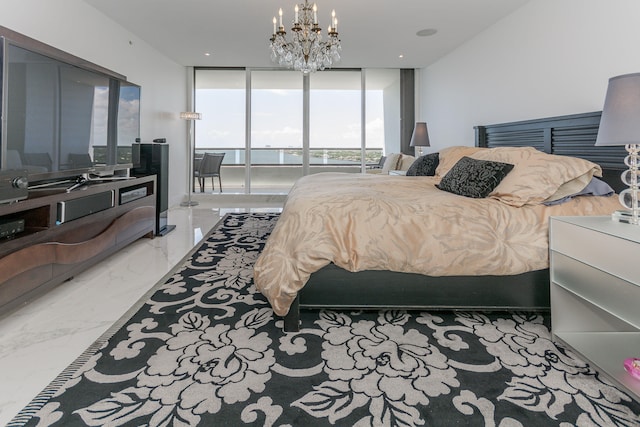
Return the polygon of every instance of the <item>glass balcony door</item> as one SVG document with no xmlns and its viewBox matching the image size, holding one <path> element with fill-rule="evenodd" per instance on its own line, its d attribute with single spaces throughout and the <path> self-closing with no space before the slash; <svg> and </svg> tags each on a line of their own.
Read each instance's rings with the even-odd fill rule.
<svg viewBox="0 0 640 427">
<path fill-rule="evenodd" d="M 360 70 L 352 71 L 336 71 L 316 73 L 309 76 L 310 89 L 309 118 L 309 173 L 314 173 L 331 171 L 350 172 L 359 172 L 361 168 L 363 148 L 361 131 L 362 127 L 362 82 Z"/>
<path fill-rule="evenodd" d="M 396 153 L 400 151 L 401 125 L 400 102 L 400 69 L 364 69 L 365 105 L 365 163 L 369 165 L 376 164 L 383 154 Z"/>
<path fill-rule="evenodd" d="M 400 152 L 400 70 L 329 70 L 308 75 L 287 70 L 203 69 L 195 71 L 195 108 L 203 117 L 195 123 L 195 159 L 205 152 L 225 152 L 221 173 L 224 192 L 246 193 L 287 192 L 296 180 L 306 174 L 333 171 L 358 173 L 364 170 L 367 165 L 377 163 L 382 153 Z M 196 184 L 193 191 L 200 191 Z"/>
<path fill-rule="evenodd" d="M 251 74 L 250 119 L 251 136 L 250 141 L 251 158 L 250 179 L 251 191 L 255 193 L 264 192 L 287 192 L 296 180 L 302 176 L 304 159 L 303 150 L 303 74 L 297 71 L 260 71 L 252 70 Z"/>
<path fill-rule="evenodd" d="M 194 172 L 197 168 L 199 158 L 206 152 L 225 153 L 221 171 L 223 189 L 227 192 L 231 191 L 235 192 L 243 191 L 245 184 L 246 110 L 246 71 L 242 69 L 235 70 L 207 69 L 200 69 L 196 71 L 194 98 L 196 111 L 202 114 L 202 120 L 194 121 L 195 133 Z M 200 191 L 197 181 L 194 187 L 194 193 Z M 206 184 L 210 185 L 212 180 L 207 180 Z"/>
</svg>

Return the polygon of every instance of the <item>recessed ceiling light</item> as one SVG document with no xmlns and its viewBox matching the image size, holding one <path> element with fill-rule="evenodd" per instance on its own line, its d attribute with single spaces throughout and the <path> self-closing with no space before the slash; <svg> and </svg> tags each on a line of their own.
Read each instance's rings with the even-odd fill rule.
<svg viewBox="0 0 640 427">
<path fill-rule="evenodd" d="M 211 54 L 208 52 L 203 55 L 207 56 L 210 56 Z"/>
<path fill-rule="evenodd" d="M 429 29 L 424 29 L 417 32 L 416 35 L 420 37 L 426 37 L 431 36 L 437 33 L 437 29 L 431 28 L 427 28 Z"/>
<path fill-rule="evenodd" d="M 400 59 L 403 59 L 404 57 L 403 53 L 402 55 L 401 53 L 399 56 Z"/>
</svg>

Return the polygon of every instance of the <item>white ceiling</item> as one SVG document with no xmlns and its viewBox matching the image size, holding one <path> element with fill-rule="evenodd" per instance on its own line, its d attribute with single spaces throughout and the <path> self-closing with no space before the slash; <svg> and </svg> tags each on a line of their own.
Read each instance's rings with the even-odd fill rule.
<svg viewBox="0 0 640 427">
<path fill-rule="evenodd" d="M 507 15 L 524 5 L 528 0 L 317 0 L 319 26 L 326 31 L 332 9 L 335 9 L 343 52 L 338 67 L 377 68 L 419 68 L 426 67 Z M 284 13 L 283 22 L 292 22 L 295 0 L 83 0 L 159 51 L 179 64 L 187 66 L 223 66 L 270 67 L 269 39 L 273 30 L 272 20 L 281 6 Z M 439 30 L 434 36 L 418 37 L 415 32 L 431 28 Z M 285 24 L 285 29 L 289 31 L 290 25 Z"/>
</svg>

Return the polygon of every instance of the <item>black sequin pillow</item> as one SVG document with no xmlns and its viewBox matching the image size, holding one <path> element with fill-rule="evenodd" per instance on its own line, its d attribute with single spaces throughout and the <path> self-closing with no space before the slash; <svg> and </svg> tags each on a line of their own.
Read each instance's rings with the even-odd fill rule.
<svg viewBox="0 0 640 427">
<path fill-rule="evenodd" d="M 487 197 L 509 172 L 513 169 L 514 165 L 506 163 L 491 161 L 473 159 L 465 156 L 458 161 L 442 179 L 440 183 L 436 185 L 439 189 L 459 195 L 474 198 L 483 198 Z"/>
<path fill-rule="evenodd" d="M 415 160 L 407 170 L 406 175 L 409 176 L 434 176 L 437 167 L 439 163 L 439 154 L 438 152 L 424 155 Z"/>
</svg>

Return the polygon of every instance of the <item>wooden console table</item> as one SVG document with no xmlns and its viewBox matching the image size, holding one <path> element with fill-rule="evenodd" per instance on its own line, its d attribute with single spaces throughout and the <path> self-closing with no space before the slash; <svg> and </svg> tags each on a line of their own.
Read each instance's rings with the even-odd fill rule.
<svg viewBox="0 0 640 427">
<path fill-rule="evenodd" d="M 68 185 L 30 191 L 27 199 L 13 203 L 0 205 L 0 221 L 5 222 L 24 220 L 24 231 L 0 240 L 0 311 L 5 311 L 59 284 L 143 236 L 153 238 L 155 229 L 156 177 L 152 175 L 146 177 L 90 183 L 67 193 Z M 94 200 L 99 200 L 98 206 L 93 208 Z"/>
</svg>

